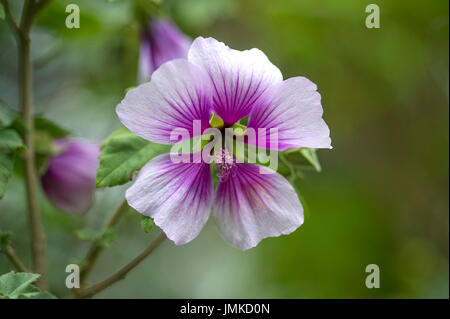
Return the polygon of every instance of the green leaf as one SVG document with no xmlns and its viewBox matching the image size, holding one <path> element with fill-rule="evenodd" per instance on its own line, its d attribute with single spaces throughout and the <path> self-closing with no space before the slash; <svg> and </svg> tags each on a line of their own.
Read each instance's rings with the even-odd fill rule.
<svg viewBox="0 0 450 319">
<path fill-rule="evenodd" d="M 217 114 L 213 113 L 210 120 L 210 126 L 214 128 L 222 128 L 224 126 L 224 122 L 222 118 L 220 118 Z"/>
<path fill-rule="evenodd" d="M 16 116 L 16 114 L 7 107 L 6 103 L 4 103 L 1 99 L 0 101 L 0 128 L 9 126 L 13 121 Z"/>
<path fill-rule="evenodd" d="M 31 297 L 30 299 L 57 299 L 57 297 L 47 291 L 40 291 L 39 293 Z"/>
<path fill-rule="evenodd" d="M 75 231 L 75 235 L 79 238 L 78 239 L 85 241 L 92 241 L 96 240 L 100 237 L 101 233 L 100 231 L 94 229 L 86 228 L 82 228 L 84 229 L 79 229 Z"/>
<path fill-rule="evenodd" d="M 303 208 L 303 212 L 304 218 L 305 220 L 309 219 L 311 214 L 309 206 L 301 192 L 300 187 L 301 189 L 300 184 L 297 179 L 292 185 L 294 188 L 297 194 L 301 204 Z"/>
<path fill-rule="evenodd" d="M 8 125 L 6 128 L 12 129 L 16 131 L 19 135 L 23 136 L 27 131 L 27 129 L 25 125 L 20 117 L 16 115 Z"/>
<path fill-rule="evenodd" d="M 5 18 L 5 13 L 3 5 L 0 3 L 0 19 L 4 20 Z"/>
<path fill-rule="evenodd" d="M 52 121 L 47 119 L 40 115 L 34 117 L 34 122 L 35 134 L 44 135 L 48 136 L 49 139 L 55 139 L 62 138 L 68 136 L 70 132 Z M 21 118 L 18 116 L 13 116 L 12 120 L 9 120 L 7 127 L 15 130 L 21 135 L 26 133 L 27 129 Z"/>
<path fill-rule="evenodd" d="M 6 246 L 10 245 L 11 241 L 12 233 L 10 232 L 0 231 L 0 252 L 3 248 L 4 250 Z"/>
<path fill-rule="evenodd" d="M 111 229 L 108 229 L 104 231 L 96 241 L 97 245 L 103 248 L 107 248 L 108 247 L 114 242 L 117 237 L 117 233 L 115 230 Z"/>
<path fill-rule="evenodd" d="M 31 284 L 41 276 L 39 274 L 25 273 L 15 273 L 12 271 L 1 276 L 0 277 L 0 298 L 12 299 L 16 299 L 20 297 L 25 297 L 27 298 L 35 296 L 39 294 L 40 290 Z"/>
<path fill-rule="evenodd" d="M 307 148 L 302 148 L 301 147 L 300 152 L 303 156 L 314 168 L 317 172 L 320 172 L 321 170 L 321 166 L 315 149 Z"/>
<path fill-rule="evenodd" d="M 19 149 L 24 149 L 24 145 L 20 137 L 17 132 L 11 129 L 2 129 L 0 132 L 0 199 L 4 196 L 6 185 L 8 181 L 12 174 L 15 152 Z"/>
<path fill-rule="evenodd" d="M 156 156 L 169 151 L 169 146 L 153 143 L 135 135 L 126 128 L 124 126 L 110 135 L 101 145 L 102 152 L 99 157 L 100 163 L 97 171 L 96 184 L 97 187 L 109 187 L 123 184 L 131 180 L 133 174 L 144 166 L 150 160 Z"/>
<path fill-rule="evenodd" d="M 141 220 L 141 226 L 144 231 L 144 232 L 149 233 L 152 228 L 154 224 L 153 219 L 147 216 L 142 215 Z"/>
<path fill-rule="evenodd" d="M 108 229 L 104 231 L 101 231 L 88 228 L 83 228 L 85 229 L 80 229 L 75 231 L 76 236 L 81 240 L 86 241 L 95 241 L 98 246 L 105 248 L 109 247 L 114 241 L 117 237 L 117 233 L 112 229 Z"/>
<path fill-rule="evenodd" d="M 4 129 L 0 130 L 0 147 L 8 148 L 16 150 L 16 149 L 20 148 L 24 148 L 24 145 L 22 140 L 18 133 L 11 129 Z"/>
<path fill-rule="evenodd" d="M 43 134 L 45 133 L 51 137 L 51 138 L 56 139 L 68 136 L 70 133 L 69 131 L 61 127 L 57 124 L 52 121 L 41 116 L 35 116 L 34 121 L 35 131 L 40 132 Z"/>
<path fill-rule="evenodd" d="M 313 169 L 318 172 L 322 171 L 321 170 L 321 166 L 315 149 L 307 148 L 292 148 L 282 152 L 285 156 L 289 163 L 301 169 Z"/>
<path fill-rule="evenodd" d="M 35 286 L 30 284 L 21 290 L 17 297 L 18 298 L 33 298 L 41 293 L 40 289 Z"/>
<path fill-rule="evenodd" d="M 139 86 L 129 86 L 131 87 L 127 87 L 125 90 L 125 94 L 126 93 L 129 91 L 134 89 L 138 87 Z"/>
</svg>

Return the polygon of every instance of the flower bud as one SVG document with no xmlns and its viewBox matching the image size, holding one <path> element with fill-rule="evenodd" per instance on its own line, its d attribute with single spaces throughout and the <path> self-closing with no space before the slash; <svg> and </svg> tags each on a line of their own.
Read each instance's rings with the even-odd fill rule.
<svg viewBox="0 0 450 319">
<path fill-rule="evenodd" d="M 99 164 L 99 158 L 100 150 L 99 146 L 95 143 L 79 140 L 60 139 L 55 142 L 55 147 L 61 151 L 60 154 L 50 157 L 47 169 L 41 180 L 43 189 L 49 199 L 55 206 L 64 211 L 72 213 L 77 212 L 85 212 L 90 208 L 93 202 L 96 188 L 95 183 L 96 175 L 96 171 Z"/>
<path fill-rule="evenodd" d="M 173 59 L 180 58 L 186 58 L 191 41 L 187 36 L 180 32 L 178 28 L 168 20 L 154 19 L 149 24 L 148 29 L 143 32 L 141 40 L 139 70 L 139 79 L 141 83 L 149 80 L 153 72 L 162 64 Z"/>
</svg>

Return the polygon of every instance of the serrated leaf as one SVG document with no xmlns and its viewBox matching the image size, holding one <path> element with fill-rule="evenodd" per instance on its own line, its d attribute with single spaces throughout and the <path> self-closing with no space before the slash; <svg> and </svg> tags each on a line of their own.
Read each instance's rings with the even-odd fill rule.
<svg viewBox="0 0 450 319">
<path fill-rule="evenodd" d="M 40 294 L 41 293 L 40 289 L 35 286 L 30 284 L 21 290 L 18 295 L 17 298 L 32 298 Z"/>
<path fill-rule="evenodd" d="M 101 145 L 102 152 L 99 157 L 100 163 L 97 171 L 96 184 L 97 187 L 109 187 L 123 184 L 131 180 L 133 173 L 140 169 L 150 160 L 156 156 L 169 151 L 169 146 L 153 143 L 135 135 L 123 127 L 110 135 Z"/>
<path fill-rule="evenodd" d="M 142 215 L 141 220 L 141 226 L 144 231 L 144 232 L 149 233 L 152 228 L 154 224 L 153 219 L 147 216 Z"/>
<path fill-rule="evenodd" d="M 0 132 L 0 199 L 4 196 L 6 185 L 8 181 L 12 174 L 15 152 L 19 149 L 24 147 L 22 140 L 16 131 L 9 129 L 2 129 Z"/>
<path fill-rule="evenodd" d="M 56 296 L 52 294 L 47 291 L 40 291 L 39 293 L 31 297 L 30 299 L 57 299 L 57 297 Z"/>
<path fill-rule="evenodd" d="M 40 277 L 40 274 L 26 273 L 15 273 L 12 271 L 1 276 L 0 277 L 0 298 L 15 299 L 22 297 L 26 297 L 26 298 L 38 295 L 40 292 L 40 290 L 32 285 L 30 285 Z"/>
</svg>

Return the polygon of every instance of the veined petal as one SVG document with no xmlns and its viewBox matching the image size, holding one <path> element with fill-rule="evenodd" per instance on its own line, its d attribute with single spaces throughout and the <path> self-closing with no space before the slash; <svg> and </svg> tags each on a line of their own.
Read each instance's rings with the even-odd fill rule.
<svg viewBox="0 0 450 319">
<path fill-rule="evenodd" d="M 126 197 L 128 204 L 142 214 L 153 218 L 155 222 L 175 244 L 180 245 L 189 242 L 198 235 L 209 217 L 213 195 L 213 187 L 209 165 L 204 163 L 194 163 L 191 159 L 189 163 L 173 163 L 169 154 L 163 154 L 153 159 L 141 169 L 134 184 L 126 191 Z M 184 156 L 193 156 L 191 153 Z"/>
<path fill-rule="evenodd" d="M 202 133 L 203 129 L 207 128 L 212 104 L 212 92 L 209 80 L 204 72 L 198 67 L 185 60 L 177 59 L 164 64 L 152 74 L 151 81 L 129 91 L 115 110 L 121 122 L 135 134 L 153 142 L 164 144 L 172 144 L 182 140 L 170 140 L 171 133 L 175 129 L 186 129 L 191 138 Z M 200 124 L 199 132 L 194 131 L 193 126 L 196 119 Z"/>
<path fill-rule="evenodd" d="M 256 246 L 262 239 L 291 233 L 303 223 L 303 209 L 295 191 L 286 179 L 279 174 L 270 170 L 269 168 L 252 164 L 235 164 L 233 173 L 226 179 L 219 182 L 216 191 L 216 197 L 213 210 L 216 223 L 223 238 L 237 248 L 245 250 Z"/>
<path fill-rule="evenodd" d="M 257 145 L 266 148 L 275 148 L 274 137 L 270 138 L 269 133 L 270 128 L 276 128 L 278 132 L 278 145 L 277 149 L 282 150 L 291 147 L 331 148 L 331 140 L 329 136 L 330 131 L 327 125 L 322 118 L 323 110 L 321 104 L 321 97 L 317 90 L 317 86 L 305 77 L 295 77 L 286 80 L 279 84 L 274 86 L 264 94 L 264 98 L 266 104 L 258 104 L 253 108 L 249 118 L 248 127 L 254 128 L 257 134 L 259 128 L 266 128 L 266 141 L 265 145 Z"/>
<path fill-rule="evenodd" d="M 278 68 L 273 65 L 268 59 L 264 53 L 257 49 L 241 51 L 231 49 L 223 43 L 211 38 L 206 38 L 199 37 L 194 40 L 188 54 L 188 60 L 193 63 L 202 67 L 208 74 L 213 84 L 214 90 L 214 111 L 229 125 L 233 124 L 242 118 L 248 116 L 252 108 L 259 103 L 262 93 L 273 84 L 282 81 L 282 75 Z"/>
</svg>

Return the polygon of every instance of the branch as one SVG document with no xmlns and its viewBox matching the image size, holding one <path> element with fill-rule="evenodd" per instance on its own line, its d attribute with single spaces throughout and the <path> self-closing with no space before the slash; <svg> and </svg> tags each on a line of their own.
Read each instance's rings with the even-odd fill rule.
<svg viewBox="0 0 450 319">
<path fill-rule="evenodd" d="M 22 112 L 22 119 L 26 129 L 23 137 L 26 150 L 23 157 L 26 193 L 30 231 L 31 252 L 33 263 L 33 272 L 38 273 L 41 275 L 36 284 L 42 290 L 47 290 L 46 238 L 41 218 L 41 214 L 38 203 L 37 191 L 38 179 L 35 164 L 34 139 L 33 102 L 33 90 L 31 58 L 30 47 L 30 30 L 35 16 L 50 0 L 25 0 L 22 10 L 21 22 L 19 26 L 15 23 L 10 10 L 8 0 L 1 0 L 5 10 L 5 16 L 15 36 L 18 48 L 18 52 L 19 60 L 18 64 L 19 74 L 19 99 Z"/>
<path fill-rule="evenodd" d="M 2 249 L 1 252 L 3 252 L 10 260 L 19 272 L 29 272 L 27 269 L 16 254 L 15 253 L 14 249 L 9 245 L 8 245 Z"/>
<path fill-rule="evenodd" d="M 90 273 L 104 247 L 99 246 L 95 241 L 90 248 L 87 255 L 85 259 L 87 264 L 82 268 L 81 273 L 81 278 L 82 286 L 85 281 Z M 129 207 L 125 199 L 120 206 L 116 210 L 113 214 L 105 227 L 105 231 L 114 227 L 122 215 L 126 212 Z"/>
<path fill-rule="evenodd" d="M 12 15 L 10 10 L 8 1 L 6 0 L 0 0 L 4 8 L 5 14 L 5 18 L 8 24 L 12 31 L 14 36 L 17 38 L 20 36 L 20 30 Z"/>
<path fill-rule="evenodd" d="M 36 17 L 40 10 L 41 10 L 52 0 L 25 0 L 20 24 L 20 28 L 23 32 L 24 34 L 28 33 L 31 27 L 35 17 Z"/>
<path fill-rule="evenodd" d="M 103 281 L 90 287 L 84 288 L 79 289 L 74 295 L 78 298 L 90 298 L 96 294 L 102 291 L 118 281 L 124 279 L 128 273 L 138 265 L 158 247 L 159 247 L 166 238 L 165 234 L 162 234 L 154 241 L 139 255 L 115 274 Z"/>
</svg>

